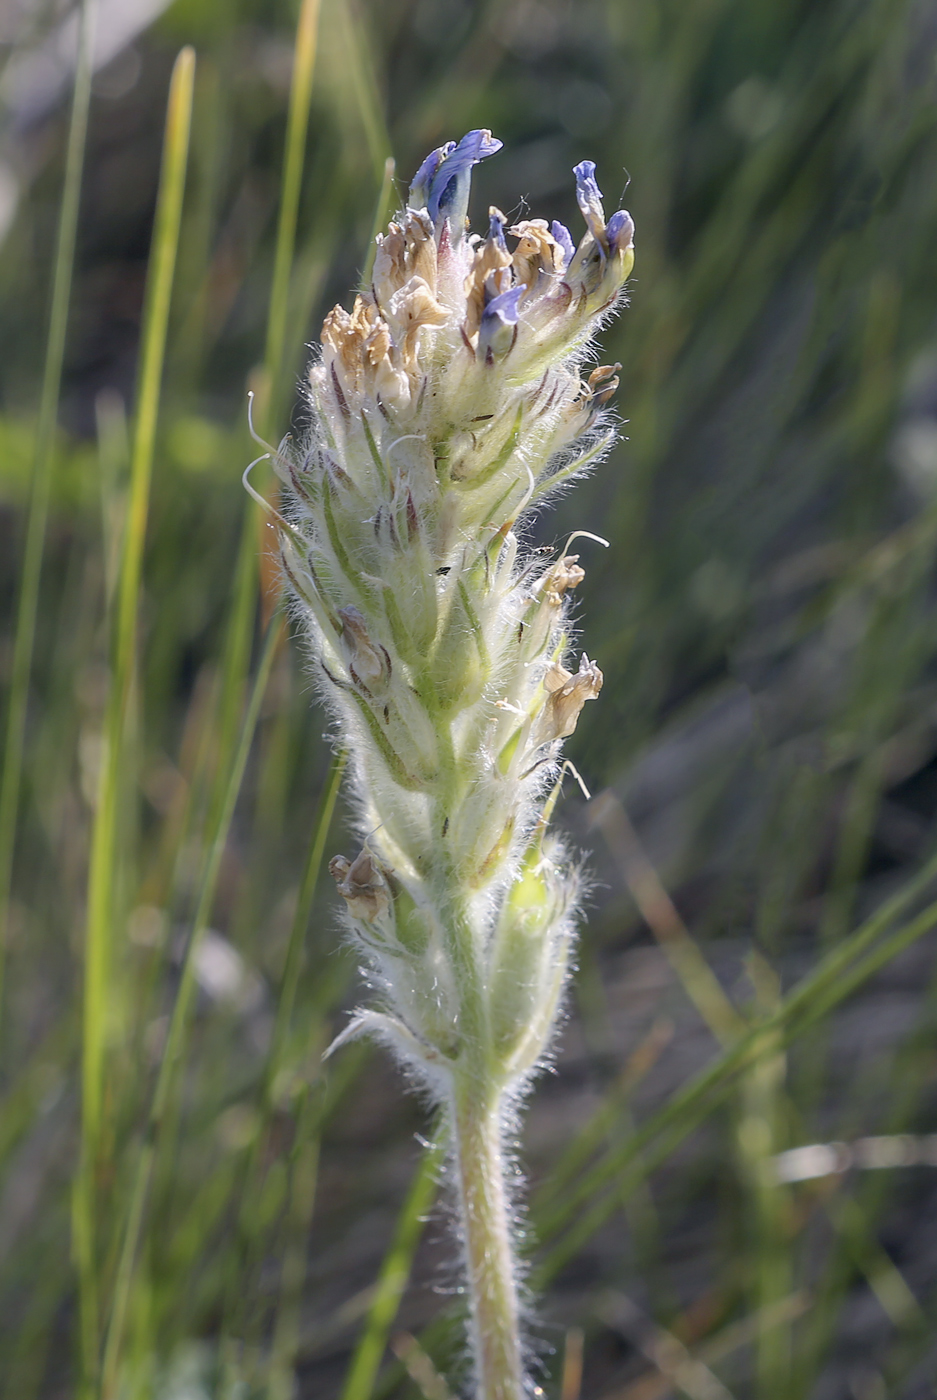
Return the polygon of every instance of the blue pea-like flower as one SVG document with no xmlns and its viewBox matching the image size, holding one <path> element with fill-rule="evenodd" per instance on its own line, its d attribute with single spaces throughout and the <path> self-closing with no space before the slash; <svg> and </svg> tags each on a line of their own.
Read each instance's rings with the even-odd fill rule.
<svg viewBox="0 0 937 1400">
<path fill-rule="evenodd" d="M 568 267 L 573 257 L 575 249 L 571 235 L 566 226 L 553 219 L 550 230 L 552 237 L 561 248 L 564 255 L 564 266 Z"/>
<path fill-rule="evenodd" d="M 491 299 L 484 309 L 479 330 L 477 352 L 478 358 L 489 362 L 495 357 L 503 356 L 509 351 L 513 343 L 519 316 L 519 302 L 526 289 L 522 284 L 513 287 Z"/>
<path fill-rule="evenodd" d="M 449 143 L 433 152 L 421 166 L 411 188 L 411 201 L 415 207 L 426 207 L 438 232 L 447 218 L 450 224 L 450 235 L 455 243 L 462 237 L 467 212 L 473 166 L 500 150 L 503 144 L 486 129 L 470 131 L 457 145 Z"/>
<path fill-rule="evenodd" d="M 610 251 L 615 252 L 622 251 L 633 245 L 634 223 L 629 213 L 624 210 L 619 210 L 610 217 L 606 229 L 606 236 L 608 240 Z"/>
<path fill-rule="evenodd" d="M 455 148 L 455 143 L 450 141 L 432 151 L 422 162 L 411 183 L 408 202 L 411 208 L 419 209 L 428 207 L 430 187 L 433 179 L 440 167 Z"/>
<path fill-rule="evenodd" d="M 586 223 L 598 244 L 605 248 L 605 219 L 601 193 L 595 179 L 595 165 L 593 161 L 585 160 L 572 168 L 577 182 L 577 201 Z"/>
<path fill-rule="evenodd" d="M 505 220 L 501 212 L 492 206 L 489 211 L 489 227 L 488 240 L 502 250 L 506 250 L 506 243 L 504 235 Z"/>
</svg>

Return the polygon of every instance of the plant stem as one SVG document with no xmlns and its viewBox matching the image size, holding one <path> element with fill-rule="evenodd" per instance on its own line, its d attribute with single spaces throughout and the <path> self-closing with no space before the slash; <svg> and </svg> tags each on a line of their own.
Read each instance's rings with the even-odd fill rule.
<svg viewBox="0 0 937 1400">
<path fill-rule="evenodd" d="M 469 1292 L 471 1341 L 476 1365 L 477 1400 L 524 1400 L 523 1368 L 519 1331 L 519 1302 L 510 1223 L 510 1203 L 506 1186 L 502 1137 L 503 1093 L 486 1081 L 489 1075 L 467 1071 L 455 1081 L 451 1104 L 453 1147 Z"/>
</svg>

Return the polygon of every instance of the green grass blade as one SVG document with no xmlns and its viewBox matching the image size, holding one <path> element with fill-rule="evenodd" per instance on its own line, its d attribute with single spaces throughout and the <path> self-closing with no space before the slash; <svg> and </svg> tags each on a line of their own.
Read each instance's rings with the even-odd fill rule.
<svg viewBox="0 0 937 1400">
<path fill-rule="evenodd" d="M 132 446 L 130 492 L 118 584 L 110 686 L 104 732 L 105 755 L 102 763 L 92 838 L 87 907 L 83 1019 L 81 1163 L 74 1196 L 74 1230 L 80 1258 L 83 1363 L 86 1385 L 97 1372 L 97 1314 L 94 1255 L 96 1250 L 95 1181 L 102 1120 L 114 890 L 126 724 L 136 660 L 136 628 L 156 431 L 170 304 L 186 174 L 195 61 L 194 50 L 185 47 L 176 60 L 170 86 L 162 163 L 144 310 L 137 406 Z"/>
<path fill-rule="evenodd" d="M 320 1084 L 307 1089 L 298 1122 L 292 1156 L 289 1200 L 283 1224 L 283 1252 L 278 1301 L 267 1383 L 267 1400 L 291 1400 L 295 1390 L 294 1367 L 298 1347 L 303 1286 L 306 1278 L 309 1228 L 312 1222 L 318 1176 L 322 1092 Z"/>
<path fill-rule="evenodd" d="M 439 1131 L 424 1154 L 399 1215 L 393 1239 L 383 1262 L 367 1321 L 355 1351 L 340 1400 L 371 1400 L 376 1377 L 409 1275 L 427 1211 L 431 1208 L 437 1189 L 439 1167 L 444 1147 L 444 1137 Z"/>
<path fill-rule="evenodd" d="M 642 846 L 623 806 L 609 789 L 592 803 L 592 824 L 601 830 L 635 903 L 665 954 L 687 995 L 713 1034 L 723 1045 L 733 1043 L 747 1026 L 724 991 L 697 944 L 689 933 Z"/>
<path fill-rule="evenodd" d="M 392 148 L 381 104 L 378 99 L 378 89 L 368 39 L 362 19 L 355 9 L 354 0 L 338 0 L 335 11 L 341 42 L 344 67 L 358 110 L 375 176 L 379 178 L 386 169 L 386 160 Z"/>
<path fill-rule="evenodd" d="M 293 917 L 269 1050 L 263 1076 L 260 1117 L 245 1167 L 238 1214 L 238 1257 L 240 1268 L 232 1271 L 226 1301 L 224 1334 L 237 1334 L 248 1301 L 243 1287 L 244 1275 L 254 1261 L 261 1233 L 262 1167 L 269 1145 L 271 1123 L 280 1093 L 280 1080 L 284 1069 L 293 1009 L 299 984 L 303 948 L 328 837 L 347 760 L 347 753 L 341 752 L 333 760 L 322 796 Z M 296 1153 L 304 1151 L 299 1141 L 304 1127 L 309 1121 L 308 1105 L 302 1112 L 297 1128 Z"/>
<path fill-rule="evenodd" d="M 160 1065 L 153 1105 L 154 1119 L 159 1124 L 166 1107 L 175 1066 L 181 1058 L 188 1010 L 194 986 L 194 953 L 208 924 L 217 888 L 221 863 L 260 711 L 284 625 L 282 614 L 277 614 L 270 620 L 232 765 L 228 772 L 223 805 L 201 877 L 197 902 L 180 974 L 179 985 L 170 1020 L 165 1049 Z"/>
<path fill-rule="evenodd" d="M 266 1074 L 265 1093 L 269 1103 L 274 1098 L 278 1076 L 282 1068 L 299 979 L 303 947 L 328 838 L 347 761 L 347 751 L 336 754 L 331 766 L 323 794 L 306 865 L 303 874 L 290 933 Z"/>
<path fill-rule="evenodd" d="M 106 756 L 102 766 L 98 806 L 94 827 L 89 881 L 83 1091 L 83 1114 L 89 1135 L 94 1139 L 100 1122 L 107 963 L 123 735 L 136 657 L 136 631 L 156 427 L 173 275 L 185 179 L 195 58 L 192 49 L 184 49 L 177 60 L 170 89 L 165 141 L 145 310 L 138 403 L 132 448 L 130 493 L 119 577 L 112 678 L 105 732 Z"/>
<path fill-rule="evenodd" d="M 7 727 L 0 795 L 0 1009 L 1 1013 L 13 861 L 22 772 L 28 693 L 35 641 L 39 589 L 47 525 L 56 427 L 74 263 L 75 243 L 86 141 L 91 82 L 91 55 L 97 0 L 82 0 L 75 79 L 54 263 L 48 334 L 37 427 L 35 451 L 9 691 Z"/>
<path fill-rule="evenodd" d="M 860 984 L 849 975 L 859 967 L 868 967 L 867 977 L 904 946 L 905 930 L 901 929 L 863 963 L 858 962 L 914 900 L 937 876 L 937 856 L 933 856 L 905 887 L 893 896 L 784 998 L 776 1012 L 755 1027 L 719 1056 L 642 1128 L 626 1149 L 627 1153 L 656 1126 L 662 1128 L 678 1115 L 685 1100 L 693 1101 L 740 1067 L 757 1059 L 759 1045 L 769 1043 L 772 1034 L 802 1015 L 806 1016 L 815 1007 L 828 1010 Z M 601 1163 L 580 1180 L 576 1189 L 568 1193 L 557 1217 L 541 1221 L 541 1229 L 549 1234 L 610 1175 Z M 932 906 L 915 920 L 913 937 L 922 936 L 934 916 Z"/>
<path fill-rule="evenodd" d="M 283 626 L 282 616 L 277 614 L 269 625 L 234 758 L 227 779 L 225 798 L 201 877 L 196 909 L 186 946 L 142 1146 L 135 1173 L 128 1222 L 124 1232 L 103 1366 L 103 1394 L 107 1400 L 113 1395 L 117 1382 L 135 1263 L 147 1197 L 159 1143 L 160 1130 L 170 1098 L 176 1068 L 182 1057 L 189 1013 L 194 989 L 194 955 L 207 926 L 217 888 L 219 871 L 256 726 Z"/>
<path fill-rule="evenodd" d="M 560 1234 L 580 1207 L 593 1203 L 552 1250 L 536 1273 L 537 1287 L 554 1275 L 621 1203 L 622 1198 L 650 1173 L 733 1089 L 736 1074 L 787 1043 L 833 1009 L 890 960 L 937 925 L 937 904 L 931 904 L 911 921 L 896 930 L 860 960 L 860 956 L 891 920 L 875 915 L 847 941 L 857 965 L 843 966 L 843 950 L 839 950 L 783 1000 L 778 1010 L 722 1054 L 640 1128 L 623 1147 L 600 1160 L 550 1216 L 538 1224 L 542 1240 Z M 599 1193 L 614 1181 L 615 1189 L 611 1195 L 597 1200 Z M 835 965 L 836 976 L 831 975 L 830 964 Z"/>
<path fill-rule="evenodd" d="M 290 298 L 290 282 L 295 250 L 298 213 L 306 146 L 317 42 L 320 0 L 303 0 L 297 27 L 289 102 L 284 163 L 274 265 L 269 305 L 264 362 L 265 393 L 260 415 L 262 434 L 270 433 L 275 416 L 277 396 L 282 393 L 283 363 Z"/>
<path fill-rule="evenodd" d="M 319 0 L 303 0 L 297 28 L 289 104 L 273 275 L 267 319 L 264 359 L 257 386 L 257 426 L 261 435 L 271 435 L 276 418 L 278 394 L 282 392 L 283 367 L 288 328 L 291 274 L 294 260 L 298 212 L 305 155 L 319 19 Z M 209 810 L 215 815 L 222 801 L 247 672 L 256 605 L 259 543 L 262 523 L 259 506 L 248 500 L 245 507 L 234 577 L 234 601 L 227 629 L 222 670 L 218 752 L 215 788 Z"/>
</svg>

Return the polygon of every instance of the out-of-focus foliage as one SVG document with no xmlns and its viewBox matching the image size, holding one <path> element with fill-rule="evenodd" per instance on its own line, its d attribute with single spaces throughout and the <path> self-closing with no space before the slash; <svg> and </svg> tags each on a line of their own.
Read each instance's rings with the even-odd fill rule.
<svg viewBox="0 0 937 1400">
<path fill-rule="evenodd" d="M 926 933 L 844 1003 L 846 973 L 811 1001 L 813 1020 L 735 1079 L 698 1133 L 688 1107 L 659 1158 L 625 1162 L 629 1139 L 748 1021 L 771 1016 L 792 986 L 914 875 L 932 851 L 937 800 L 937 634 L 933 566 L 937 519 L 937 17 L 917 0 L 487 0 L 323 0 L 282 377 L 270 397 L 270 433 L 303 429 L 296 384 L 323 313 L 360 275 L 388 154 L 404 183 L 428 149 L 477 125 L 493 128 L 506 150 L 476 174 L 475 225 L 488 206 L 577 223 L 570 166 L 591 157 L 612 206 L 623 187 L 638 230 L 630 308 L 602 339 L 601 360 L 621 360 L 623 441 L 591 481 L 539 524 L 543 542 L 580 526 L 609 538 L 608 552 L 582 540 L 584 643 L 607 677 L 572 746 L 597 802 L 564 809 L 601 875 L 558 1071 L 535 1095 L 523 1158 L 532 1163 L 535 1264 L 587 1222 L 538 1311 L 549 1396 L 575 1397 L 576 1327 L 585 1331 L 583 1396 L 726 1395 L 786 1400 L 925 1396 L 934 1364 L 934 1186 L 927 1166 L 779 1184 L 776 1155 L 799 1144 L 934 1131 L 934 939 Z M 197 48 L 195 115 L 154 472 L 116 887 L 119 909 L 107 1015 L 107 1125 L 99 1175 L 101 1309 L 109 1307 L 154 1071 L 248 685 L 231 652 L 237 554 L 248 503 L 238 479 L 253 454 L 244 407 L 264 352 L 296 12 L 285 0 L 174 0 L 96 74 L 30 698 L 3 1006 L 0 1135 L 0 1392 L 16 1400 L 77 1394 L 77 1323 L 68 1202 L 78 1151 L 78 1058 L 88 852 L 108 686 L 109 618 L 125 508 L 139 330 L 169 70 L 183 42 Z M 355 968 L 340 950 L 328 890 L 316 894 L 275 1083 L 266 1083 L 292 921 L 330 758 L 299 654 L 278 648 L 197 965 L 198 1003 L 147 1203 L 130 1285 L 123 1395 L 278 1395 L 339 1396 L 426 1124 L 381 1060 L 351 1049 L 322 1071 L 319 1057 L 349 1006 Z M 67 118 L 65 93 L 28 101 L 7 75 L 53 37 L 66 5 L 22 5 L 5 20 L 0 212 L 9 216 L 0 262 L 0 582 L 12 605 L 21 563 Z M 430 1227 L 397 1322 L 458 1385 L 447 1294 L 455 1281 Z M 424 1354 L 397 1337 L 373 1394 L 432 1395 Z M 0 676 L 10 674 L 14 607 L 0 635 Z M 274 584 L 264 565 L 255 650 Z"/>
</svg>

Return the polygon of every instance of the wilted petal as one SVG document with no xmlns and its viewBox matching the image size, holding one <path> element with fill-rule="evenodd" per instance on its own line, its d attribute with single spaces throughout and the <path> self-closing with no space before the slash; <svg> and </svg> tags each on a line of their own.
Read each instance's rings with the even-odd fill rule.
<svg viewBox="0 0 937 1400">
<path fill-rule="evenodd" d="M 588 382 L 589 396 L 589 405 L 592 411 L 596 412 L 601 408 L 612 398 L 618 387 L 620 381 L 618 376 L 622 367 L 619 362 L 611 366 L 599 366 L 591 372 Z"/>
<path fill-rule="evenodd" d="M 574 675 L 557 663 L 550 665 L 544 678 L 544 686 L 548 694 L 533 734 L 533 743 L 538 745 L 570 736 L 575 730 L 579 715 L 586 701 L 597 697 L 602 688 L 603 676 L 597 665 L 584 654 L 581 658 L 578 672 Z"/>
<path fill-rule="evenodd" d="M 554 238 L 544 219 L 524 220 L 509 231 L 518 238 L 519 242 L 514 254 L 514 267 L 518 282 L 530 290 L 537 283 L 541 270 L 551 275 L 561 271 L 565 265 L 564 251 Z"/>
<path fill-rule="evenodd" d="M 418 333 L 423 326 L 435 327 L 443 325 L 448 319 L 448 313 L 435 298 L 429 286 L 421 277 L 413 276 L 392 297 L 385 311 L 396 344 L 402 355 L 404 368 L 415 369 L 418 344 Z"/>
<path fill-rule="evenodd" d="M 415 276 L 421 277 L 435 292 L 437 267 L 437 251 L 433 224 L 427 213 L 423 210 L 407 209 L 403 229 L 406 245 L 406 277 Z"/>
<path fill-rule="evenodd" d="M 510 265 L 494 269 L 485 279 L 484 288 L 484 302 L 486 306 L 512 289 L 515 285 Z"/>
<path fill-rule="evenodd" d="M 585 571 L 578 565 L 579 554 L 570 556 L 565 555 L 553 564 L 538 581 L 536 591 L 542 595 L 551 607 L 558 608 L 562 603 L 567 590 L 578 586 L 585 577 Z"/>
<path fill-rule="evenodd" d="M 374 374 L 374 388 L 375 394 L 380 403 L 396 410 L 402 410 L 410 405 L 412 398 L 410 378 L 404 370 L 395 368 L 389 358 L 384 358 L 376 368 Z"/>
<path fill-rule="evenodd" d="M 402 284 L 407 279 L 406 262 L 406 245 L 402 229 L 395 223 L 391 221 L 386 234 L 377 234 L 376 247 L 371 283 L 380 303 L 384 304 Z"/>
<path fill-rule="evenodd" d="M 491 275 L 509 267 L 512 261 L 504 237 L 505 218 L 501 211 L 491 205 L 489 209 L 489 236 L 476 246 L 472 268 L 465 281 L 466 313 L 464 328 L 466 336 L 471 336 L 478 330 L 485 304 L 507 287 L 495 286 L 491 280 Z"/>
</svg>

